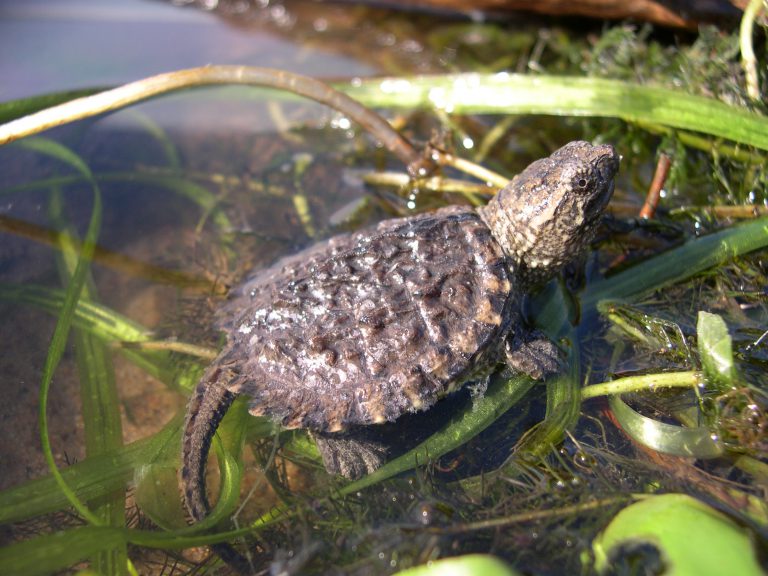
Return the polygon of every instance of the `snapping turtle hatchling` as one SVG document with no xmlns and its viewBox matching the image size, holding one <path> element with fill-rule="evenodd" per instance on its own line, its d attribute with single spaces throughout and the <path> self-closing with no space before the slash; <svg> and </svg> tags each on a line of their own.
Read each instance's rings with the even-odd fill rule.
<svg viewBox="0 0 768 576">
<path fill-rule="evenodd" d="M 528 287 L 550 277 L 589 243 L 613 190 L 619 159 L 612 146 L 573 142 L 527 167 L 481 209 L 453 205 L 430 213 L 386 221 L 360 232 L 337 236 L 283 259 L 247 280 L 222 310 L 228 342 L 201 379 L 189 403 L 184 431 L 181 478 L 186 504 L 193 519 L 200 520 L 208 514 L 204 475 L 206 459 L 217 425 L 236 396 L 247 396 L 251 414 L 270 417 L 286 428 L 307 428 L 315 436 L 327 470 L 352 478 L 374 471 L 386 457 L 385 448 L 358 440 L 350 429 L 394 420 L 406 413 L 424 410 L 471 379 L 480 379 L 502 364 L 538 379 L 558 370 L 559 354 L 553 343 L 522 325 L 520 302 Z"/>
</svg>

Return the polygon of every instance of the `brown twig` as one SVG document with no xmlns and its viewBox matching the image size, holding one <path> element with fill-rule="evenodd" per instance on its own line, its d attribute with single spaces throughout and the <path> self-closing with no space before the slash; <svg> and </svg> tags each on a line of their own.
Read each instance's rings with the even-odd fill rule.
<svg viewBox="0 0 768 576">
<path fill-rule="evenodd" d="M 654 217 L 660 200 L 662 190 L 667 178 L 671 164 L 671 160 L 666 154 L 662 153 L 658 160 L 654 176 L 646 196 L 645 202 L 639 213 L 639 217 L 645 219 L 650 219 Z"/>
</svg>

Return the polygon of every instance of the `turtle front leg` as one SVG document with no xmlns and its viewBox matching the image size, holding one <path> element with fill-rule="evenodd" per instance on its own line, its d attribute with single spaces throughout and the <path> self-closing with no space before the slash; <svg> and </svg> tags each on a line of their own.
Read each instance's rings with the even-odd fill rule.
<svg viewBox="0 0 768 576">
<path fill-rule="evenodd" d="M 559 348 L 541 331 L 535 330 L 525 333 L 511 336 L 506 340 L 504 349 L 507 365 L 515 372 L 525 374 L 537 380 L 543 380 L 559 373 L 564 369 L 563 355 Z"/>
</svg>

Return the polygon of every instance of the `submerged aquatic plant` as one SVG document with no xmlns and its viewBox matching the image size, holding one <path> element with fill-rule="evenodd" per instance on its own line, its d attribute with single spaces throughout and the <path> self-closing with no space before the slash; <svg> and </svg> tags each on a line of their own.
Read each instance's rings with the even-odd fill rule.
<svg viewBox="0 0 768 576">
<path fill-rule="evenodd" d="M 734 261 L 750 262 L 746 254 L 768 246 L 768 220 L 763 218 L 698 237 L 685 231 L 685 220 L 663 216 L 686 242 L 588 284 L 580 294 L 581 325 L 593 326 L 600 313 L 627 330 L 615 340 L 609 368 L 580 354 L 578 343 L 584 338 L 570 322 L 574 306 L 554 284 L 537 300 L 536 322 L 571 345 L 571 372 L 547 384 L 542 418 L 522 424 L 501 419 L 512 408 L 529 406 L 533 383 L 525 379 L 495 379 L 482 397 L 461 405 L 449 421 L 417 447 L 363 479 L 345 485 L 317 486 L 305 493 L 289 489 L 297 474 L 287 472 L 293 461 L 311 470 L 318 455 L 305 435 L 278 431 L 270 423 L 248 417 L 243 405 L 231 411 L 223 423 L 216 453 L 220 475 L 219 501 L 207 521 L 185 528 L 181 508 L 173 505 L 180 421 L 177 417 L 150 437 L 122 446 L 113 381 L 104 346 L 120 341 L 119 352 L 170 387 L 188 392 L 198 378 L 203 362 L 179 365 L 170 349 L 150 345 L 152 332 L 98 304 L 88 276 L 90 262 L 101 252 L 96 245 L 101 215 L 100 184 L 121 175 L 94 174 L 83 159 L 52 140 L 25 140 L 22 146 L 61 161 L 75 174 L 42 179 L 3 192 L 13 194 L 86 182 L 94 194 L 92 215 L 82 242 L 64 224 L 58 236 L 64 291 L 35 286 L 0 285 L 0 299 L 38 306 L 58 317 L 41 382 L 40 433 L 52 475 L 0 492 L 0 523 L 13 523 L 74 507 L 79 521 L 52 534 L 38 535 L 0 549 L 0 564 L 11 574 L 41 574 L 64 569 L 86 559 L 102 574 L 135 573 L 130 547 L 181 549 L 256 536 L 261 549 L 296 547 L 294 555 L 275 559 L 276 566 L 321 571 L 323 553 L 340 568 L 370 567 L 391 570 L 440 557 L 453 534 L 476 534 L 455 550 L 489 549 L 488 532 L 503 526 L 540 526 L 556 532 L 558 522 L 588 517 L 593 536 L 607 514 L 637 496 L 628 493 L 589 502 L 589 485 L 618 487 L 626 461 L 566 435 L 576 427 L 585 400 L 610 394 L 614 417 L 634 441 L 658 451 L 651 439 L 661 437 L 668 452 L 701 458 L 726 456 L 748 477 L 766 481 L 764 437 L 744 443 L 751 415 L 758 419 L 765 404 L 765 383 L 750 381 L 723 321 L 703 314 L 694 333 L 664 316 L 633 312 L 630 306 L 652 305 L 646 299 Z M 717 157 L 728 156 L 727 172 L 756 165 L 768 149 L 768 123 L 763 115 L 709 98 L 625 80 L 488 73 L 370 80 L 343 88 L 368 105 L 390 108 L 430 107 L 445 113 L 543 114 L 616 118 L 666 135 L 666 143 L 685 141 L 678 131 L 687 129 Z M 49 443 L 47 399 L 54 372 L 72 330 L 83 353 L 80 362 L 88 457 L 59 471 Z M 600 376 L 620 373 L 616 367 L 628 347 L 636 355 L 668 341 L 663 325 L 681 335 L 674 345 L 697 350 L 676 360 L 688 369 L 666 372 L 667 366 L 646 366 L 643 373 L 581 388 L 580 365 L 584 362 Z M 238 507 L 246 441 L 265 469 L 279 503 L 234 529 L 216 529 L 230 517 L 245 518 Z M 728 512 L 765 530 L 767 512 L 752 487 L 725 488 L 715 481 L 708 485 L 692 470 L 682 465 L 674 477 L 656 479 L 670 488 L 685 487 L 718 500 L 724 508 L 739 495 L 745 498 L 743 509 Z M 7 141 L 72 118 L 106 111 L 104 94 L 90 97 L 100 105 L 89 109 L 87 99 L 20 118 L 0 127 L 0 140 Z M 176 89 L 205 83 L 269 77 L 264 70 L 210 67 L 148 79 L 149 92 L 133 92 L 135 100 L 158 93 L 158 84 Z M 231 222 L 209 191 L 179 173 L 140 175 L 193 201 L 224 236 L 231 232 Z M 502 425 L 525 433 L 519 441 L 506 444 L 492 470 L 469 461 L 473 439 Z M 655 398 L 671 387 L 692 389 L 681 410 L 658 405 L 642 414 L 619 396 L 650 391 Z M 422 176 L 423 157 L 388 127 L 374 120 L 375 135 L 407 162 L 411 176 Z M 125 525 L 125 489 L 133 482 L 136 502 L 153 525 Z M 504 550 L 522 544 L 535 551 L 539 532 L 524 528 L 503 533 Z M 339 540 L 339 550 L 324 553 L 303 538 L 301 527 Z M 375 507 L 390 527 L 359 529 Z M 665 426 L 697 435 L 698 440 L 673 441 Z M 456 471 L 440 471 L 444 456 L 454 454 Z M 0 107 L 6 116 L 37 103 Z M 141 84 L 115 89 L 115 107 L 126 104 L 118 95 Z M 62 195 L 54 194 L 51 205 L 60 219 Z M 759 287 L 759 265 L 744 273 Z M 307 202 L 297 202 L 307 231 Z M 419 466 L 423 468 L 408 479 L 394 478 Z M 700 219 L 694 233 L 716 225 Z M 694 161 L 679 152 L 677 166 Z M 177 283 L 184 276 L 152 276 Z M 588 534 L 575 525 L 566 534 Z M 445 150 L 436 147 L 436 157 L 446 159 Z M 342 97 L 342 111 L 354 118 Z M 373 486 L 382 488 L 376 495 L 364 490 Z M 373 118 L 357 107 L 359 118 Z M 636 480 L 630 490 L 645 490 Z M 760 306 L 759 291 L 750 300 Z"/>
</svg>

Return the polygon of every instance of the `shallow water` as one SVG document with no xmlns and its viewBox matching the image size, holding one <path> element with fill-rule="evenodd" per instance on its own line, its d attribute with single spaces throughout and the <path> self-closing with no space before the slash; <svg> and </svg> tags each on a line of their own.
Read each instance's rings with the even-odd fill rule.
<svg viewBox="0 0 768 576">
<path fill-rule="evenodd" d="M 362 175 L 378 168 L 403 168 L 339 113 L 254 90 L 207 89 L 169 96 L 42 134 L 79 155 L 96 176 L 104 198 L 103 222 L 98 244 L 102 252 L 91 269 L 98 302 L 149 329 L 157 340 L 171 339 L 216 348 L 222 342 L 211 321 L 225 291 L 251 270 L 335 233 L 448 200 L 423 193 L 413 197 L 364 186 Z M 265 2 L 266 8 L 240 11 L 222 3 L 218 11 L 139 0 L 101 1 L 5 2 L 0 10 L 0 99 L 7 100 L 47 92 L 118 84 L 161 72 L 211 63 L 270 66 L 327 78 L 455 70 L 467 65 L 525 71 L 549 31 L 537 32 L 538 20 L 493 25 L 436 15 L 400 14 L 348 6 Z M 632 459 L 601 451 L 604 446 L 626 448 L 626 441 L 608 422 L 604 403 L 591 403 L 577 433 L 547 466 L 510 474 L 480 497 L 470 490 L 463 494 L 451 481 L 502 465 L 519 436 L 543 418 L 546 390 L 536 386 L 525 401 L 458 452 L 449 454 L 416 473 L 320 508 L 315 498 L 339 487 L 306 461 L 307 450 L 288 451 L 267 476 L 259 470 L 273 458 L 270 434 L 247 448 L 244 493 L 249 505 L 239 520 L 255 517 L 279 499 L 266 483 L 294 491 L 308 514 L 263 534 L 261 567 L 311 573 L 392 572 L 409 564 L 461 552 L 492 551 L 537 574 L 575 571 L 607 511 L 562 521 L 558 517 L 514 529 L 451 535 L 416 530 L 422 526 L 443 527 L 467 518 L 494 518 L 541 506 L 642 489 L 648 472 Z M 70 166 L 15 145 L 0 148 L 0 284 L 61 288 L 57 254 L 49 245 L 51 232 L 62 226 L 50 216 L 57 193 L 63 200 L 62 218 L 83 234 L 91 213 L 92 191 Z M 6 350 L 0 357 L 0 488 L 7 488 L 46 474 L 38 432 L 38 389 L 55 319 L 39 309 L 12 301 L 0 303 L 0 338 Z M 129 443 L 159 432 L 183 412 L 188 392 L 153 377 L 120 354 L 112 353 L 124 442 Z M 86 457 L 77 357 L 71 344 L 55 375 L 49 400 L 50 437 L 56 462 L 61 467 Z M 513 135 L 491 152 L 488 162 L 508 175 L 569 139 L 592 136 L 593 128 L 576 121 L 525 117 L 512 126 Z M 160 451 L 172 512 L 137 497 L 150 519 L 184 523 L 175 495 L 174 460 L 178 444 L 177 439 Z M 611 361 L 607 344 L 590 333 L 599 326 L 582 326 L 588 368 L 598 373 Z M 398 118 L 414 141 L 425 142 L 440 124 L 431 114 L 416 113 Z M 72 522 L 58 517 L 31 527 L 24 524 L 3 533 L 3 542 Z M 135 554 L 141 574 L 161 573 L 165 557 L 143 549 Z M 465 134 L 484 133 L 497 119 L 461 120 Z M 200 549 L 174 557 L 184 574 L 205 556 Z M 194 276 L 196 289 L 158 275 L 158 269 Z M 586 264 L 588 282 L 608 257 L 592 255 Z M 443 406 L 447 412 L 473 403 L 467 392 Z M 638 198 L 625 174 L 619 194 L 624 201 Z M 647 176 L 648 160 L 633 161 L 632 177 Z M 641 369 L 649 359 L 630 359 L 623 369 Z M 688 480 L 666 478 L 673 487 Z M 504 31 L 502 45 L 490 41 Z M 414 416 L 403 427 L 420 426 Z M 131 488 L 142 485 L 137 472 Z"/>
<path fill-rule="evenodd" d="M 209 89 L 169 96 L 42 134 L 77 152 L 100 179 L 105 205 L 100 247 L 163 267 L 235 281 L 254 263 L 264 263 L 345 227 L 348 212 L 361 208 L 363 222 L 373 222 L 387 214 L 379 208 L 357 204 L 368 196 L 356 168 L 370 169 L 366 155 L 396 166 L 337 114 L 317 105 L 269 101 L 263 94 L 253 102 L 244 90 Z M 322 77 L 363 76 L 390 71 L 386 65 L 425 71 L 435 68 L 436 57 L 401 16 L 378 22 L 359 9 L 333 7 L 324 11 L 311 4 L 275 5 L 268 10 L 222 17 L 220 13 L 141 0 L 52 2 L 4 2 L 0 22 L 0 74 L 5 79 L 0 97 L 6 100 L 57 91 L 115 85 L 165 71 L 214 63 L 232 63 L 281 68 Z M 5 306 L 4 338 L 15 352 L 4 356 L 5 374 L 12 374 L 2 392 L 7 413 L 1 433 L 12 440 L 0 460 L 16 463 L 1 479 L 4 488 L 46 471 L 40 452 L 19 447 L 37 445 L 35 392 L 53 320 L 38 311 Z M 148 327 L 163 326 L 162 335 L 171 336 L 186 319 L 179 307 L 190 295 L 101 265 L 93 269 L 101 302 Z M 0 150 L 0 156 L 3 215 L 51 231 L 46 178 L 72 175 L 71 168 L 12 146 Z M 7 233 L 3 239 L 2 282 L 58 285 L 54 253 L 48 246 Z M 58 377 L 51 406 L 56 451 L 60 461 L 82 458 L 76 380 Z M 206 189 L 211 198 L 220 198 L 227 224 L 217 226 L 205 211 L 181 195 L 140 180 L 157 176 L 171 178 L 178 174 Z M 135 407 L 125 406 L 126 441 L 131 441 L 163 424 L 183 400 L 158 392 L 161 407 L 134 423 Z M 67 215 L 83 230 L 90 212 L 91 194 L 81 181 L 64 187 Z M 150 388 L 142 377 L 120 380 L 121 393 L 138 404 L 155 405 L 141 400 Z M 222 263 L 214 248 L 221 234 L 234 235 L 236 257 Z M 339 40 L 342 29 L 362 42 L 353 50 L 345 50 Z M 296 208 L 296 194 L 307 201 L 310 221 L 303 221 Z M 299 128 L 294 134 L 278 135 L 287 125 Z M 33 192 L 17 188 L 30 182 L 39 184 Z M 19 339 L 19 325 L 32 332 Z M 366 44 L 380 47 L 377 53 L 366 52 Z M 437 27 L 441 21 L 419 17 Z"/>
</svg>

